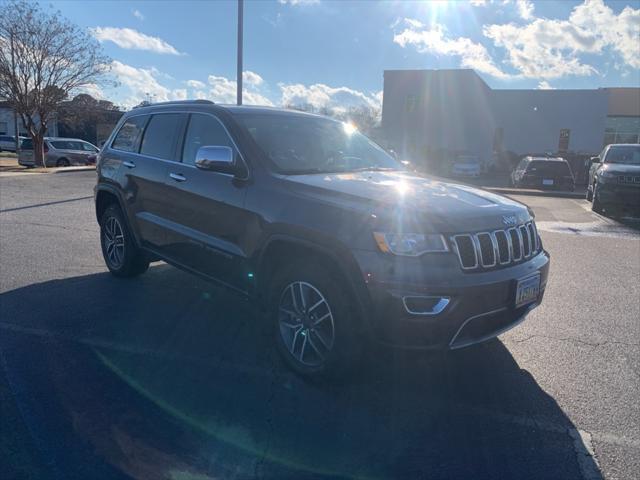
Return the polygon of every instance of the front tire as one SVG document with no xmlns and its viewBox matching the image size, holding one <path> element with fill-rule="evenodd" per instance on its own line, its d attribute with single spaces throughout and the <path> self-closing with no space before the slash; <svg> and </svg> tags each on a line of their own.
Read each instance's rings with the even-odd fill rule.
<svg viewBox="0 0 640 480">
<path fill-rule="evenodd" d="M 110 272 L 114 275 L 120 277 L 132 277 L 144 273 L 148 268 L 149 262 L 144 252 L 138 248 L 132 235 L 128 228 L 121 210 L 117 205 L 111 205 L 106 209 L 101 218 L 100 225 L 100 237 L 103 257 Z"/>
<path fill-rule="evenodd" d="M 320 264 L 314 263 L 298 263 L 284 267 L 274 274 L 269 298 L 270 314 L 277 349 L 288 366 L 298 373 L 310 377 L 347 377 L 360 362 L 364 348 L 364 335 L 358 335 L 360 324 L 358 317 L 351 309 L 343 279 L 333 271 Z"/>
<path fill-rule="evenodd" d="M 604 210 L 602 203 L 600 200 L 598 193 L 598 189 L 597 184 L 594 184 L 592 198 L 593 196 L 592 203 L 592 211 L 593 211 L 599 214 L 602 214 Z"/>
</svg>

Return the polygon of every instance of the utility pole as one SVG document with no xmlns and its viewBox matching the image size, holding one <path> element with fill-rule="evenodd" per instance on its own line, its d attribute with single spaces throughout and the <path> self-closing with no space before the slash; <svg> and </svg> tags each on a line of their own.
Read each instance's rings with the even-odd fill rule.
<svg viewBox="0 0 640 480">
<path fill-rule="evenodd" d="M 237 40 L 237 105 L 242 105 L 242 96 L 243 84 L 242 80 L 243 64 L 243 0 L 238 0 L 238 17 Z"/>
</svg>

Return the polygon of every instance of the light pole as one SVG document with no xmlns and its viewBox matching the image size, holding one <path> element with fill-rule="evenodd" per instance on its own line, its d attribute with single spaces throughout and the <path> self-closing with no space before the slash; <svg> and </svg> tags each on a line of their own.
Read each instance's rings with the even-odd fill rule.
<svg viewBox="0 0 640 480">
<path fill-rule="evenodd" d="M 243 62 L 243 0 L 238 0 L 238 17 L 237 40 L 237 105 L 242 105 L 242 96 L 243 84 L 242 80 Z"/>
</svg>

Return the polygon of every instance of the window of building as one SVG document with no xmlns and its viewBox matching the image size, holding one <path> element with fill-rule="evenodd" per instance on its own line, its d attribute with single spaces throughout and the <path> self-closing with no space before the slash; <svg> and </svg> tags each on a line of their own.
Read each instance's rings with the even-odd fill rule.
<svg viewBox="0 0 640 480">
<path fill-rule="evenodd" d="M 170 113 L 168 114 L 159 114 L 153 115 L 145 131 L 140 151 L 141 154 L 147 155 L 166 160 L 175 160 L 176 140 L 178 135 L 182 130 L 185 114 Z"/>
<path fill-rule="evenodd" d="M 0 122 L 0 135 L 4 135 L 7 134 L 8 128 L 8 122 L 4 121 L 5 122 Z"/>
<path fill-rule="evenodd" d="M 127 152 L 137 152 L 139 143 L 144 127 L 148 118 L 147 116 L 137 116 L 129 119 L 125 122 L 118 132 L 112 144 L 112 148 Z"/>
<path fill-rule="evenodd" d="M 419 101 L 419 97 L 416 95 L 407 95 L 406 100 L 406 111 L 409 113 L 416 111 L 418 107 Z"/>
<path fill-rule="evenodd" d="M 640 117 L 610 116 L 606 118 L 605 125 L 604 146 L 616 143 L 640 143 Z"/>
<path fill-rule="evenodd" d="M 184 145 L 183 154 L 183 163 L 193 165 L 195 161 L 196 154 L 199 148 L 203 146 L 226 146 L 234 148 L 233 144 L 231 140 L 220 122 L 211 116 L 198 114 L 193 114 L 190 120 Z"/>
</svg>

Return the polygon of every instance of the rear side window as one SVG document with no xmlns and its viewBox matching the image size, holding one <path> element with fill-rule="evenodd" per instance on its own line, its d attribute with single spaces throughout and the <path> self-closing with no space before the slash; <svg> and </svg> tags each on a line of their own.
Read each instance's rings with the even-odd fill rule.
<svg viewBox="0 0 640 480">
<path fill-rule="evenodd" d="M 54 148 L 59 149 L 70 150 L 74 149 L 73 146 L 73 142 L 67 141 L 52 141 L 51 144 Z"/>
<path fill-rule="evenodd" d="M 128 119 L 121 127 L 112 143 L 111 148 L 127 152 L 137 152 L 141 136 L 148 117 L 149 116 L 137 116 Z"/>
<path fill-rule="evenodd" d="M 198 149 L 203 146 L 228 146 L 235 150 L 234 146 L 229 136 L 220 121 L 208 115 L 198 114 L 192 114 L 189 123 L 185 140 L 182 159 L 183 163 L 192 165 L 195 163 L 195 159 Z"/>
<path fill-rule="evenodd" d="M 177 114 L 169 113 L 153 115 L 145 131 L 140 152 L 142 154 L 151 156 L 167 160 L 175 160 L 176 141 L 182 129 L 184 114 Z"/>
</svg>

